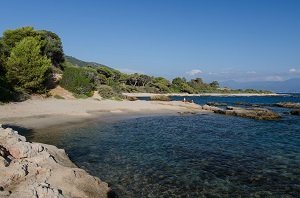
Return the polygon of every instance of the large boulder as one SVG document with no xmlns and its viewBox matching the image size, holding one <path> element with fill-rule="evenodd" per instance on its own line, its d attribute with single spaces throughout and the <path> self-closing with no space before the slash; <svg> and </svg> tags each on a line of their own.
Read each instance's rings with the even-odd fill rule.
<svg viewBox="0 0 300 198">
<path fill-rule="evenodd" d="M 110 191 L 107 183 L 103 182 L 99 179 L 90 175 L 85 171 L 76 167 L 67 156 L 64 150 L 59 149 L 55 146 L 37 143 L 32 143 L 26 142 L 26 139 L 15 131 L 11 129 L 4 129 L 0 124 L 0 197 L 29 197 L 51 197 L 55 198 L 70 197 L 81 197 L 85 198 L 92 197 L 97 197 L 102 198 L 106 197 Z"/>
</svg>

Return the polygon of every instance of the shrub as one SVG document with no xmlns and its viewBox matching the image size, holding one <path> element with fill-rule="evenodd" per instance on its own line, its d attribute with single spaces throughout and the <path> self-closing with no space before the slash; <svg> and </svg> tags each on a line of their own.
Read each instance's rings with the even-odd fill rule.
<svg viewBox="0 0 300 198">
<path fill-rule="evenodd" d="M 163 95 L 154 95 L 150 97 L 150 100 L 157 101 L 171 101 L 171 98 L 169 96 Z"/>
<path fill-rule="evenodd" d="M 13 48 L 6 64 L 7 75 L 6 73 L 7 78 L 12 84 L 15 87 L 23 89 L 30 93 L 45 91 L 44 84 L 47 78 L 48 73 L 50 70 L 51 64 L 51 60 L 44 56 L 40 55 L 41 51 L 40 49 L 41 47 L 38 39 L 34 37 L 26 37 L 21 41 Z"/>
<path fill-rule="evenodd" d="M 92 80 L 87 77 L 87 74 L 84 68 L 68 67 L 66 67 L 62 78 L 60 82 L 60 85 L 64 88 L 72 92 L 77 95 L 81 95 L 92 96 L 93 86 L 92 82 L 90 81 Z"/>
<path fill-rule="evenodd" d="M 101 97 L 105 99 L 116 99 L 118 100 L 123 98 L 123 96 L 118 92 L 111 87 L 107 85 L 102 85 L 98 86 L 98 92 Z"/>
<path fill-rule="evenodd" d="M 0 76 L 0 101 L 5 102 L 7 102 L 13 100 L 15 96 L 15 92 L 14 92 L 12 87 L 8 84 L 5 78 Z"/>
</svg>

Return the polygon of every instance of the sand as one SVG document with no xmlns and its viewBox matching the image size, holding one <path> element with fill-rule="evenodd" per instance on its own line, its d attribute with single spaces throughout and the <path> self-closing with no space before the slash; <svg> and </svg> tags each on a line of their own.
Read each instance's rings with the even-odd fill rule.
<svg viewBox="0 0 300 198">
<path fill-rule="evenodd" d="M 102 120 L 106 120 L 135 117 L 139 116 L 169 114 L 188 113 L 195 113 L 208 112 L 203 110 L 200 105 L 189 103 L 184 103 L 180 101 L 163 102 L 161 101 L 125 101 L 103 100 L 99 100 L 91 98 L 87 99 L 58 99 L 50 98 L 48 99 L 36 99 L 18 103 L 11 103 L 3 105 L 0 105 L 0 123 L 20 126 L 33 129 L 40 129 L 52 126 L 63 125 L 67 123 L 75 125 L 95 119 Z"/>
</svg>

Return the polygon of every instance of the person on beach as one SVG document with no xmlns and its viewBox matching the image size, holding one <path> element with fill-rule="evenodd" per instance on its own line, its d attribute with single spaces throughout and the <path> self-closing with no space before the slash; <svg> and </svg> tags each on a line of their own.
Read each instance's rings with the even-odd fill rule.
<svg viewBox="0 0 300 198">
<path fill-rule="evenodd" d="M 186 102 L 186 98 L 184 96 L 183 101 L 184 102 Z"/>
</svg>

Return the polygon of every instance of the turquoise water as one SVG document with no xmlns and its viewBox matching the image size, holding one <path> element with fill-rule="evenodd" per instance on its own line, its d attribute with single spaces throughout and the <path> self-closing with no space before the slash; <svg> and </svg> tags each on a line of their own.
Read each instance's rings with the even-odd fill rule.
<svg viewBox="0 0 300 198">
<path fill-rule="evenodd" d="M 299 94 L 287 97 L 193 97 L 187 99 L 193 99 L 196 103 L 203 104 L 207 102 L 223 102 L 233 105 L 237 102 L 256 104 L 268 104 L 266 107 L 278 112 L 284 117 L 279 121 L 262 121 L 214 114 L 179 116 L 162 116 L 138 118 L 109 123 L 94 123 L 74 129 L 66 129 L 61 133 L 47 134 L 47 136 L 41 136 L 38 131 L 27 136 L 32 140 L 53 144 L 65 148 L 71 159 L 79 166 L 87 170 L 92 174 L 99 177 L 108 183 L 119 197 L 300 197 L 300 117 L 285 114 L 289 109 L 273 107 L 274 103 L 285 101 L 300 102 Z M 180 100 L 183 98 L 176 97 L 172 99 Z"/>
</svg>

